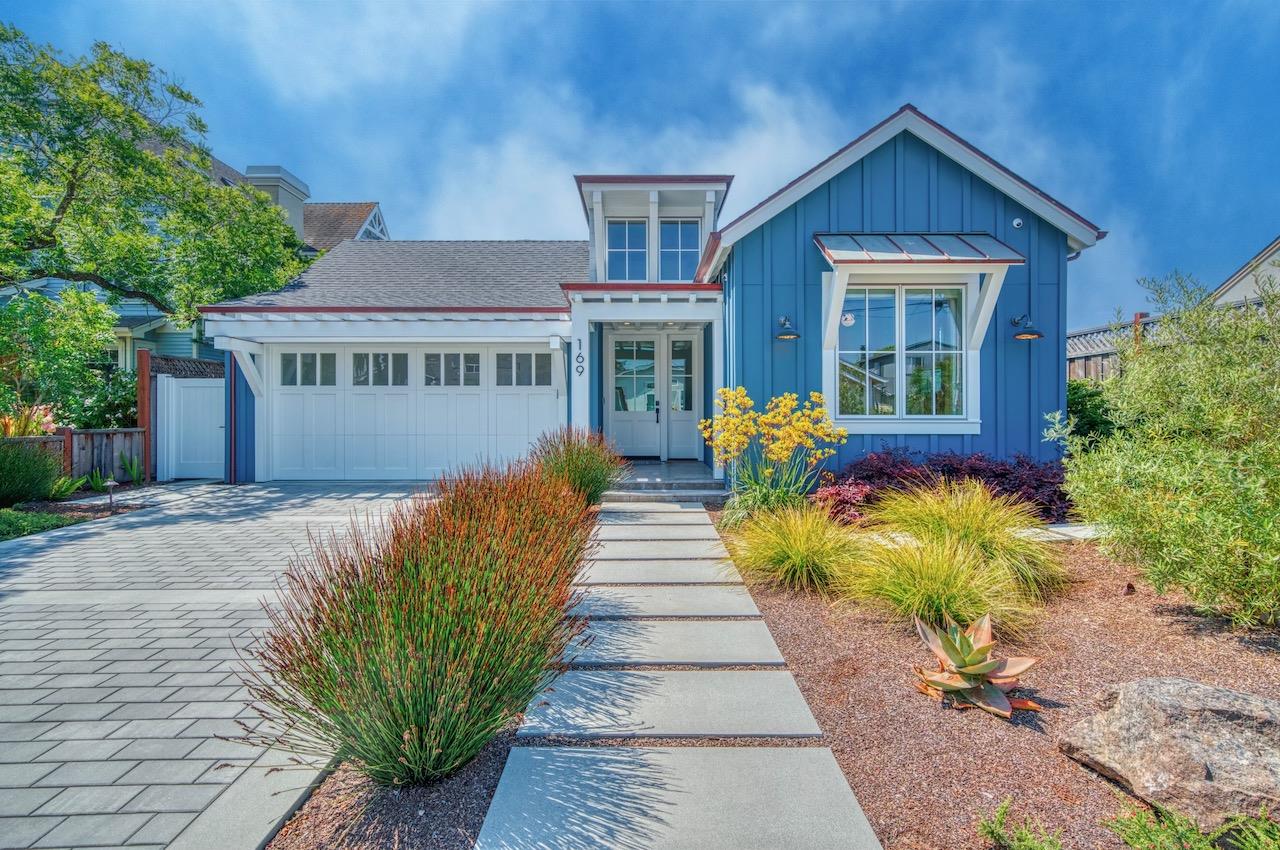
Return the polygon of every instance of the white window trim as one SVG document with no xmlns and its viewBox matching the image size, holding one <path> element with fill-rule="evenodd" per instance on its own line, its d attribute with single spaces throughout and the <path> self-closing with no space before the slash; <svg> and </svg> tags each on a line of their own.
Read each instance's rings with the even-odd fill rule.
<svg viewBox="0 0 1280 850">
<path fill-rule="evenodd" d="M 864 271 L 841 269 L 823 274 L 823 334 L 822 371 L 823 393 L 835 422 L 854 434 L 962 435 L 981 433 L 981 348 L 1007 270 L 1006 266 L 941 268 L 930 264 L 878 264 Z M 842 416 L 838 414 L 838 387 L 837 383 L 839 318 L 848 288 L 891 288 L 896 290 L 958 286 L 964 289 L 963 401 L 965 414 L 961 416 Z M 899 290 L 898 339 L 902 339 L 902 325 L 906 317 L 901 307 L 903 293 Z M 905 358 L 897 366 L 900 377 L 905 367 Z"/>
<path fill-rule="evenodd" d="M 644 217 L 632 216 L 606 217 L 604 230 L 605 236 L 605 243 L 603 248 L 605 263 L 606 282 L 635 283 L 647 282 L 650 278 L 650 266 L 649 261 L 654 237 L 650 220 Z M 634 280 L 628 277 L 615 278 L 608 275 L 608 260 L 611 250 L 620 250 L 627 254 L 642 250 L 644 254 L 645 269 L 643 277 Z M 611 223 L 622 223 L 627 225 L 638 223 L 645 225 L 645 239 L 642 248 L 633 248 L 628 240 L 627 248 L 621 249 L 611 249 L 608 240 L 608 230 Z"/>
<path fill-rule="evenodd" d="M 682 216 L 668 216 L 659 219 L 658 228 L 658 250 L 657 265 L 659 282 L 690 282 L 694 278 L 685 278 L 678 276 L 674 278 L 663 277 L 661 273 L 662 265 L 662 255 L 664 251 L 661 245 L 661 232 L 662 224 L 667 223 L 683 224 L 692 223 L 698 227 L 698 241 L 692 248 L 685 248 L 682 241 L 679 248 L 673 250 L 677 257 L 677 269 L 680 264 L 680 253 L 687 251 L 700 255 L 703 238 L 703 229 L 702 222 L 698 217 Z M 667 249 L 668 254 L 673 249 Z"/>
</svg>

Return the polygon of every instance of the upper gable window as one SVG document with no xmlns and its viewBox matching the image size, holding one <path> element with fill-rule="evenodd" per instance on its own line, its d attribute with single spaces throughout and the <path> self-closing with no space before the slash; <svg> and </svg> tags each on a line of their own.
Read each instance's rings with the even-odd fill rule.
<svg viewBox="0 0 1280 850">
<path fill-rule="evenodd" d="M 698 220 L 665 220 L 660 223 L 660 281 L 693 281 L 700 257 L 700 229 Z"/>
<path fill-rule="evenodd" d="M 647 277 L 647 222 L 643 220 L 609 220 L 607 224 L 607 280 L 612 281 L 645 281 Z"/>
</svg>

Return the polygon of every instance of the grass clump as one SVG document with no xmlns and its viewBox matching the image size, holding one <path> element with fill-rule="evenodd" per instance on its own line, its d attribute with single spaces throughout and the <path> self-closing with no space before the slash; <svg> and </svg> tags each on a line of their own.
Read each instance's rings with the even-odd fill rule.
<svg viewBox="0 0 1280 850">
<path fill-rule="evenodd" d="M 862 547 L 851 567 L 841 573 L 835 584 L 836 591 L 845 598 L 880 608 L 908 622 L 917 617 L 931 626 L 943 629 L 950 621 L 970 625 L 988 613 L 1000 634 L 1016 637 L 1024 633 L 1032 618 L 1034 608 L 1010 571 L 987 561 L 977 549 L 952 539 L 928 538 L 919 541 L 896 538 L 888 534 L 879 534 L 879 539 Z"/>
<path fill-rule="evenodd" d="M 562 654 L 583 623 L 568 613 L 577 600 L 571 582 L 590 545 L 596 517 L 582 496 L 566 483 L 549 480 L 537 464 L 523 463 L 506 470 L 467 470 L 441 480 L 436 499 L 419 498 L 397 506 L 381 521 L 354 522 L 349 536 L 314 540 L 311 552 L 293 563 L 283 577 L 278 606 L 267 609 L 272 624 L 253 653 L 261 671 L 246 670 L 246 681 L 274 733 L 249 739 L 300 753 L 338 755 L 378 783 L 422 784 L 455 772 L 517 716 L 560 670 Z"/>
<path fill-rule="evenodd" d="M 1104 824 L 1124 842 L 1126 846 L 1138 850 L 1218 850 L 1224 846 L 1236 850 L 1277 850 L 1280 846 L 1280 825 L 1270 819 L 1265 808 L 1257 817 L 1239 816 L 1231 819 L 1213 832 L 1203 833 L 1192 819 L 1164 809 L 1151 811 L 1131 806 L 1121 814 Z"/>
<path fill-rule="evenodd" d="M 1007 797 L 989 818 L 984 818 L 980 823 L 978 829 L 979 836 L 989 842 L 995 850 L 1063 850 L 1059 833 L 1050 833 L 1041 824 L 1026 820 L 1020 823 L 1010 824 L 1008 820 L 1012 799 Z"/>
<path fill-rule="evenodd" d="M 7 540 L 82 522 L 86 517 L 70 516 L 65 514 L 19 511 L 10 509 L 0 509 L 0 541 Z"/>
<path fill-rule="evenodd" d="M 978 480 L 942 480 L 934 485 L 887 493 L 866 511 L 866 519 L 871 525 L 907 534 L 919 542 L 948 541 L 976 550 L 993 569 L 1002 568 L 1010 572 L 1031 598 L 1042 601 L 1064 584 L 1065 574 L 1055 545 L 1030 538 L 1029 533 L 1042 526 L 1033 505 L 1010 496 L 997 496 Z"/>
<path fill-rule="evenodd" d="M 597 505 L 601 503 L 606 492 L 614 487 L 624 474 L 627 464 L 600 432 L 571 427 L 544 434 L 537 441 L 532 450 L 531 457 L 547 475 L 563 479 L 585 498 L 589 505 Z"/>
<path fill-rule="evenodd" d="M 19 442 L 0 442 L 0 508 L 6 508 L 23 502 L 41 500 L 48 498 L 57 480 L 62 475 L 62 460 L 40 446 L 26 445 Z"/>
<path fill-rule="evenodd" d="M 831 517 L 825 507 L 802 503 L 776 511 L 756 513 L 745 520 L 728 538 L 730 551 L 739 570 L 750 578 L 794 590 L 827 591 L 836 577 L 852 567 L 860 551 L 856 535 Z"/>
</svg>

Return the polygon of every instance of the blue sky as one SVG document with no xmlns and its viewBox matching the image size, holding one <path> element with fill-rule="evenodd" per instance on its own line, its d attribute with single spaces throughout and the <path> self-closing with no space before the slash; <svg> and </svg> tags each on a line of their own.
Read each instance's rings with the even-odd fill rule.
<svg viewBox="0 0 1280 850">
<path fill-rule="evenodd" d="M 1111 232 L 1071 266 L 1070 325 L 1096 324 L 1143 307 L 1145 296 L 1134 280 L 1180 269 L 1214 286 L 1280 233 L 1280 101 L 1280 3 L 1154 3 L 597 4 L 437 5 L 395 3 L 189 2 L 0 2 L 0 17 L 69 53 L 81 53 L 100 38 L 167 69 L 205 101 L 211 147 L 232 165 L 282 164 L 309 183 L 315 200 L 379 200 L 394 238 L 586 238 L 571 174 L 597 171 L 713 171 L 738 175 L 724 215 L 735 215 L 908 101 Z"/>
</svg>

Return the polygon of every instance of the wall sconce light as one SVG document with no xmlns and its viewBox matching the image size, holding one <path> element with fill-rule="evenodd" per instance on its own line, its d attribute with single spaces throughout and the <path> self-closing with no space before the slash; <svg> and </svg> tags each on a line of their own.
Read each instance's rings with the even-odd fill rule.
<svg viewBox="0 0 1280 850">
<path fill-rule="evenodd" d="M 1037 329 L 1026 313 L 1020 316 L 1011 320 L 1011 324 L 1016 328 L 1013 339 L 1026 341 L 1042 339 L 1045 335 Z"/>
<path fill-rule="evenodd" d="M 793 340 L 798 339 L 800 335 L 793 325 L 788 316 L 779 316 L 778 322 L 779 330 L 775 337 L 778 340 Z"/>
</svg>

